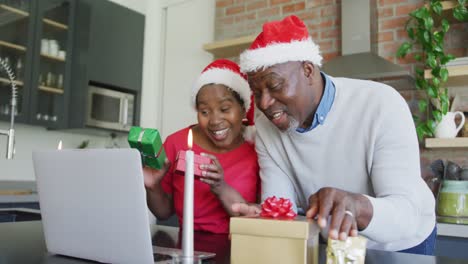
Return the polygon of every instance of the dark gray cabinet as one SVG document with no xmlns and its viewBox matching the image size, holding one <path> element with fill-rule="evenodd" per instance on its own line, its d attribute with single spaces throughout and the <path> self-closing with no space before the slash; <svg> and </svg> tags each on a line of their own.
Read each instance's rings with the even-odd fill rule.
<svg viewBox="0 0 468 264">
<path fill-rule="evenodd" d="M 69 98 L 70 62 L 69 58 L 72 51 L 74 0 L 68 0 L 12 1 L 0 0 L 0 56 L 8 60 L 13 71 L 17 77 L 17 84 L 19 88 L 17 121 L 52 128 L 65 128 L 67 123 L 67 106 Z M 0 120 L 9 120 L 8 108 L 10 92 L 4 78 L 0 74 Z"/>
<path fill-rule="evenodd" d="M 139 124 L 139 116 L 141 101 L 144 38 L 145 16 L 120 5 L 109 1 L 79 0 L 76 4 L 75 22 L 76 26 L 75 30 L 72 72 L 72 88 L 69 115 L 69 128 L 84 128 L 86 123 L 85 116 L 88 106 L 87 98 L 89 84 L 124 92 L 129 92 L 135 94 L 135 103 L 134 124 Z"/>
<path fill-rule="evenodd" d="M 120 5 L 107 1 L 85 0 L 92 4 L 92 8 L 90 34 L 90 41 L 89 78 L 93 81 L 125 89 L 137 91 L 141 91 L 142 74 L 145 16 Z"/>
<path fill-rule="evenodd" d="M 141 100 L 145 16 L 108 0 L 0 0 L 0 57 L 7 58 L 17 76 L 18 96 L 18 110 L 16 118 L 17 122 L 43 126 L 53 129 L 76 128 L 84 128 L 87 104 L 88 83 L 96 83 L 114 90 L 135 93 L 135 108 L 134 123 L 138 125 Z M 9 121 L 10 88 L 5 74 L 0 70 L 0 120 Z"/>
</svg>

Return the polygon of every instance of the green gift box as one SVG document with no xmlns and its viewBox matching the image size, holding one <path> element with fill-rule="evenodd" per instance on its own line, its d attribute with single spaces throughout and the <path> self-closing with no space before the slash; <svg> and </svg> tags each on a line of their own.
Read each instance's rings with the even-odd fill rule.
<svg viewBox="0 0 468 264">
<path fill-rule="evenodd" d="M 159 131 L 156 129 L 145 128 L 134 126 L 129 130 L 128 140 L 130 147 L 133 148 L 138 149 L 141 154 L 142 159 L 142 163 L 147 166 L 156 169 L 160 169 L 163 167 L 166 156 L 163 146 Z"/>
</svg>

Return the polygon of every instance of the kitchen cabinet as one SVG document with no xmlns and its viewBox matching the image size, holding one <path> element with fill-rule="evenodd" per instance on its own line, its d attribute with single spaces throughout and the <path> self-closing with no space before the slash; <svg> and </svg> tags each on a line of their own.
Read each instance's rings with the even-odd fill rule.
<svg viewBox="0 0 468 264">
<path fill-rule="evenodd" d="M 86 128 L 86 115 L 89 107 L 88 94 L 89 84 L 135 95 L 135 101 L 133 117 L 133 125 L 139 124 L 139 117 L 141 102 L 141 95 L 143 60 L 143 52 L 145 17 L 141 14 L 110 1 L 78 0 L 76 6 L 76 23 L 75 34 L 72 59 L 72 91 L 70 105 L 68 128 Z"/>
<path fill-rule="evenodd" d="M 73 16 L 74 0 L 40 0 L 32 1 L 22 0 L 10 1 L 2 0 L 0 6 L 0 17 L 3 17 L 0 24 L 0 56 L 10 62 L 10 66 L 17 77 L 17 84 L 19 88 L 17 121 L 52 128 L 62 128 L 66 126 L 69 95 L 70 71 L 71 64 L 69 58 L 72 51 Z M 8 106 L 11 95 L 5 77 L 0 74 L 0 83 L 3 83 L 0 90 L 0 120 L 9 120 Z"/>
<path fill-rule="evenodd" d="M 16 120 L 24 122 L 28 121 L 29 95 L 31 64 L 33 51 L 32 47 L 34 27 L 34 18 L 30 15 L 31 11 L 35 9 L 36 1 L 0 1 L 0 56 L 9 66 L 16 77 L 16 85 L 18 89 L 18 102 L 16 116 Z M 10 112 L 10 107 L 11 89 L 8 77 L 4 69 L 0 69 L 0 120 L 9 120 Z"/>
<path fill-rule="evenodd" d="M 145 16 L 139 13 L 117 4 L 109 1 L 81 0 L 83 2 L 89 4 L 91 11 L 89 38 L 88 76 L 90 81 L 104 84 L 125 90 L 141 91 L 142 79 L 144 38 Z"/>
</svg>

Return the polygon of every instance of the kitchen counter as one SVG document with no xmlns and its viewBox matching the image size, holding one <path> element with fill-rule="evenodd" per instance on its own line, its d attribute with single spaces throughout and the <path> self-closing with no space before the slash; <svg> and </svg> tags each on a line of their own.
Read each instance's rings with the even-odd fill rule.
<svg viewBox="0 0 468 264">
<path fill-rule="evenodd" d="M 437 226 L 437 232 L 438 236 L 458 237 L 459 238 L 468 238 L 468 225 L 452 224 L 442 223 L 438 223 Z"/>
<path fill-rule="evenodd" d="M 54 255 L 47 252 L 45 245 L 41 221 L 29 221 L 31 222 L 5 223 L 0 224 L 0 261 L 5 264 L 14 263 L 28 263 L 32 264 L 37 263 L 95 263 L 72 258 Z M 468 263 L 468 260 L 459 260 L 447 257 L 438 257 L 372 250 L 367 250 L 366 259 L 367 264 L 402 264 L 406 263 L 416 264 L 420 263 L 455 264 Z M 229 263 L 230 249 L 230 242 L 227 235 L 215 235 L 195 232 L 195 249 L 217 253 L 216 263 Z M 153 244 L 160 246 L 173 247 L 178 244 L 178 228 L 163 226 L 151 225 L 151 231 Z M 321 244 L 319 252 L 319 263 L 325 263 L 325 246 Z"/>
<path fill-rule="evenodd" d="M 33 203 L 38 202 L 37 189 L 35 181 L 0 181 L 0 203 Z"/>
</svg>

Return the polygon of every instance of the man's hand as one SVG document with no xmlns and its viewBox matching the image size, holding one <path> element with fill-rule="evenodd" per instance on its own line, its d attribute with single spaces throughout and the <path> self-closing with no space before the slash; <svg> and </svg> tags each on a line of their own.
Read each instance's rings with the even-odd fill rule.
<svg viewBox="0 0 468 264">
<path fill-rule="evenodd" d="M 242 203 L 236 203 L 232 204 L 232 211 L 240 216 L 255 217 L 260 215 L 261 210 L 261 206 L 258 204 L 250 203 L 252 204 Z"/>
<path fill-rule="evenodd" d="M 160 183 L 164 176 L 170 168 L 171 163 L 166 157 L 163 167 L 159 170 L 153 169 L 149 167 L 143 167 L 144 180 L 145 188 L 149 189 L 150 190 L 154 189 Z"/>
<path fill-rule="evenodd" d="M 334 188 L 327 187 L 321 189 L 316 193 L 309 197 L 309 208 L 306 213 L 306 218 L 313 218 L 317 217 L 317 223 L 322 228 L 326 227 L 328 218 L 331 217 L 331 221 L 329 229 L 329 238 L 344 240 L 349 236 L 358 236 L 358 228 L 361 230 L 366 228 L 372 217 L 372 206 L 369 201 L 365 196 L 348 192 Z"/>
</svg>

